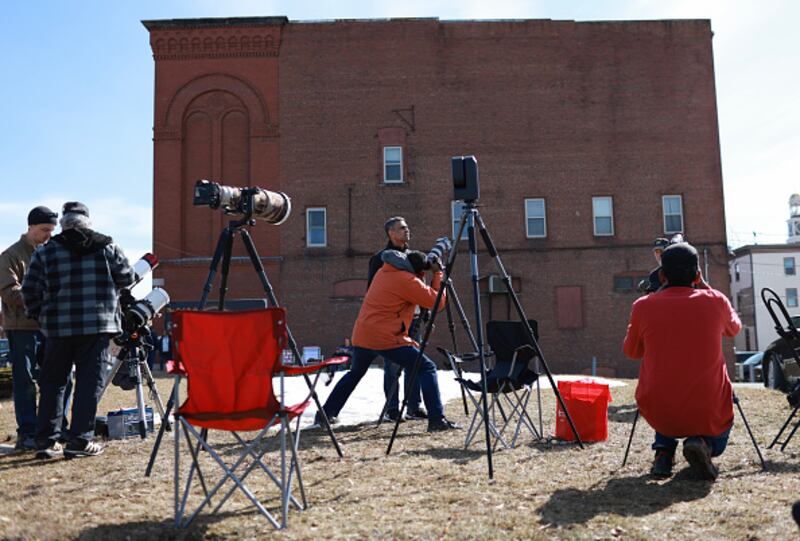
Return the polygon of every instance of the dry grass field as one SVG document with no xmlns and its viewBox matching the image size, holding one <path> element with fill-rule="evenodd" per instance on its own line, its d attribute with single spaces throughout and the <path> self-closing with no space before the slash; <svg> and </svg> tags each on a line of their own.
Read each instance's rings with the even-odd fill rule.
<svg viewBox="0 0 800 541">
<path fill-rule="evenodd" d="M 310 508 L 303 512 L 291 511 L 288 530 L 278 533 L 238 495 L 220 515 L 202 517 L 187 530 L 175 530 L 172 525 L 172 436 L 167 436 L 151 479 L 142 475 L 154 440 L 111 441 L 102 457 L 69 461 L 38 462 L 31 453 L 0 456 L 0 539 L 257 539 L 281 537 L 288 539 L 640 539 L 766 540 L 797 539 L 799 532 L 790 515 L 790 504 L 800 497 L 800 435 L 784 451 L 765 449 L 789 412 L 783 395 L 757 388 L 736 389 L 767 460 L 769 471 L 762 472 L 738 413 L 728 450 L 717 462 L 722 473 L 716 484 L 695 480 L 681 456 L 672 479 L 658 482 L 649 478 L 651 429 L 640 421 L 627 467 L 620 467 L 634 412 L 632 405 L 634 384 L 612 389 L 608 441 L 579 447 L 552 441 L 535 442 L 527 435 L 516 449 L 498 451 L 495 456 L 495 479 L 488 481 L 482 442 L 463 450 L 464 430 L 429 436 L 421 422 L 403 423 L 391 455 L 384 456 L 392 427 L 368 424 L 337 429 L 346 457 L 339 460 L 324 430 L 305 430 L 300 448 Z M 135 405 L 134 392 L 112 388 L 104 398 L 99 411 Z M 0 401 L 0 434 L 10 437 L 14 427 L 12 402 Z M 554 433 L 555 401 L 550 390 L 543 390 L 545 434 Z M 249 484 L 265 499 L 269 493 L 267 483 L 254 477 Z M 447 405 L 450 416 L 463 423 L 463 411 L 457 401 Z M 158 378 L 165 397 L 172 380 Z M 276 498 L 267 501 L 274 509 Z"/>
</svg>

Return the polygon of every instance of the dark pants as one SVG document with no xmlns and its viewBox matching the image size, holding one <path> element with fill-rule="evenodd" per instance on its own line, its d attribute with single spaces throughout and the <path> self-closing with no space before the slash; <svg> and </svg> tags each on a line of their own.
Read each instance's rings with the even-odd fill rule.
<svg viewBox="0 0 800 541">
<path fill-rule="evenodd" d="M 71 369 L 75 366 L 75 389 L 68 440 L 72 446 L 81 447 L 93 439 L 94 434 L 97 403 L 103 387 L 102 366 L 108 355 L 110 334 L 98 334 L 58 338 L 49 338 L 46 343 L 44 360 L 39 380 L 41 395 L 39 412 L 37 422 L 36 442 L 39 449 L 47 448 L 58 439 L 61 431 L 60 420 L 63 415 L 63 397 Z"/>
<path fill-rule="evenodd" d="M 721 455 L 727 446 L 729 436 L 732 426 L 718 436 L 695 436 L 702 438 L 709 447 L 711 456 L 714 457 Z M 666 436 L 656 432 L 655 435 L 655 440 L 652 446 L 653 450 L 665 450 L 674 453 L 678 444 L 677 438 Z"/>
<path fill-rule="evenodd" d="M 383 384 L 385 396 L 388 402 L 387 412 L 399 412 L 399 380 L 401 373 L 404 374 L 404 396 L 408 396 L 408 411 L 413 412 L 420 410 L 421 394 L 420 379 L 418 376 L 412 387 L 411 376 L 412 370 L 405 370 L 400 366 L 384 358 L 384 377 Z M 393 387 L 395 392 L 390 396 Z"/>
<path fill-rule="evenodd" d="M 23 439 L 34 437 L 37 423 L 36 382 L 39 370 L 37 359 L 42 353 L 45 341 L 44 337 L 40 331 L 24 330 L 6 330 L 9 343 L 9 356 L 12 366 L 12 388 L 18 436 Z M 67 410 L 72 385 L 69 377 L 65 388 L 63 409 Z M 62 425 L 66 429 L 66 421 L 62 416 Z"/>
<path fill-rule="evenodd" d="M 338 415 L 356 386 L 366 373 L 374 358 L 379 355 L 390 361 L 399 365 L 406 370 L 412 370 L 419 350 L 411 345 L 387 350 L 372 350 L 355 346 L 351 364 L 351 368 L 336 385 L 323 407 L 328 417 L 334 417 Z M 423 356 L 420 371 L 418 375 L 424 401 L 431 421 L 436 421 L 444 417 L 443 408 L 439 391 L 435 364 L 427 356 Z"/>
</svg>

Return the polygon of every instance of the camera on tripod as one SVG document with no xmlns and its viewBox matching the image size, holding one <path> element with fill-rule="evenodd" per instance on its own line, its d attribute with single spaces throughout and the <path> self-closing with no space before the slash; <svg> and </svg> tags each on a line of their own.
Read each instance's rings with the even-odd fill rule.
<svg viewBox="0 0 800 541">
<path fill-rule="evenodd" d="M 142 281 L 146 275 L 158 266 L 158 259 L 152 253 L 147 253 L 134 264 L 135 281 L 132 285 L 122 290 L 120 294 L 120 303 L 122 314 L 122 320 L 123 334 L 113 339 L 117 344 L 122 346 L 129 342 L 131 338 L 138 334 L 151 323 L 155 316 L 169 304 L 170 298 L 168 294 L 164 289 L 156 287 L 143 298 L 138 300 L 131 293 L 132 288 Z"/>
<path fill-rule="evenodd" d="M 274 225 L 280 225 L 286 221 L 291 213 L 291 200 L 284 192 L 274 192 L 257 187 L 231 187 L 207 180 L 198 180 L 195 185 L 193 205 L 198 206 L 206 205 L 213 209 L 221 208 L 227 214 L 243 214 L 249 218 L 250 216 Z"/>
<path fill-rule="evenodd" d="M 468 156 L 458 156 L 451 159 L 453 183 L 454 189 L 454 199 L 463 201 L 466 203 L 472 203 L 478 200 L 480 195 L 479 184 L 478 166 L 476 157 L 473 155 Z"/>
</svg>

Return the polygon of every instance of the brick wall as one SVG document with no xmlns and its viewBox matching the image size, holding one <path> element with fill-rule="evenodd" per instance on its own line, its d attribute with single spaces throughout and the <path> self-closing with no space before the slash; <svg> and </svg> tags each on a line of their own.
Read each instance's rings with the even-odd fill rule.
<svg viewBox="0 0 800 541">
<path fill-rule="evenodd" d="M 663 235 L 661 195 L 682 195 L 686 237 L 707 255 L 712 284 L 727 294 L 729 289 L 710 22 L 680 21 L 575 23 L 571 21 L 443 22 L 433 19 L 307 23 L 272 18 L 148 23 L 156 62 L 156 101 L 154 246 L 165 263 L 160 272 L 173 299 L 199 298 L 208 263 L 187 263 L 187 257 L 209 257 L 224 223 L 221 212 L 191 206 L 191 185 L 205 176 L 236 185 L 252 184 L 291 195 L 294 216 L 280 227 L 259 223 L 252 231 L 261 255 L 268 257 L 267 271 L 289 313 L 289 323 L 300 344 L 319 345 L 328 353 L 349 334 L 360 305 L 357 280 L 365 279 L 368 257 L 386 242 L 381 224 L 391 215 L 405 215 L 412 230 L 412 247 L 427 250 L 438 236 L 451 235 L 450 156 L 476 154 L 481 176 L 481 212 L 529 317 L 540 321 L 541 346 L 554 372 L 578 372 L 588 368 L 594 355 L 607 373 L 634 376 L 638 367 L 622 357 L 621 344 L 634 292 L 614 292 L 614 275 L 645 276 L 655 264 L 650 251 L 652 238 Z M 305 207 L 327 208 L 328 247 L 305 248 Z M 524 198 L 545 198 L 547 211 L 547 238 L 526 239 Z M 615 235 L 594 237 L 591 196 L 613 196 Z M 382 145 L 403 145 L 403 184 L 383 184 Z M 230 297 L 263 296 L 255 273 L 245 265 L 236 265 L 232 274 Z M 461 256 L 455 270 L 456 285 L 468 314 L 473 311 L 468 258 Z M 579 327 L 559 325 L 557 291 L 572 287 L 571 310 L 580 309 Z M 515 317 L 505 296 L 483 294 L 485 317 Z M 479 262 L 483 290 L 494 262 L 482 251 Z M 442 315 L 433 342 L 448 346 L 447 325 Z"/>
</svg>

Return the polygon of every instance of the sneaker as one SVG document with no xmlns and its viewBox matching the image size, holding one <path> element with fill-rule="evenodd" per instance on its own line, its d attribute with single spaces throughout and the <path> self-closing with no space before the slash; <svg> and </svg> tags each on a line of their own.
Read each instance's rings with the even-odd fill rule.
<svg viewBox="0 0 800 541">
<path fill-rule="evenodd" d="M 66 447 L 63 452 L 66 459 L 98 456 L 103 453 L 104 447 L 97 443 L 92 441 L 88 442 L 82 447 L 71 444 Z"/>
<path fill-rule="evenodd" d="M 674 451 L 670 451 L 663 449 L 656 450 L 656 452 L 654 461 L 650 473 L 652 476 L 660 479 L 664 479 L 672 476 L 673 470 L 673 466 L 675 461 L 674 456 Z"/>
<path fill-rule="evenodd" d="M 692 437 L 685 440 L 683 446 L 683 454 L 686 459 L 697 476 L 705 480 L 714 481 L 718 475 L 718 471 L 712 462 L 708 446 L 702 438 L 696 437 Z"/>
<path fill-rule="evenodd" d="M 39 449 L 36 453 L 35 458 L 44 460 L 51 459 L 60 457 L 64 455 L 63 448 L 61 444 L 57 442 L 53 442 L 49 447 L 43 449 Z"/>
<path fill-rule="evenodd" d="M 322 416 L 319 411 L 315 414 L 314 421 L 314 425 L 321 427 L 324 427 L 324 421 Z M 339 422 L 338 417 L 333 416 L 328 416 L 328 420 L 331 426 L 336 426 Z"/>
<path fill-rule="evenodd" d="M 382 420 L 384 422 L 388 422 L 395 423 L 400 415 L 398 411 L 388 411 L 383 415 Z M 407 417 L 403 417 L 399 419 L 401 423 L 405 421 Z"/>
<path fill-rule="evenodd" d="M 437 421 L 429 421 L 427 431 L 430 432 L 447 431 L 461 428 L 461 426 L 443 417 Z"/>
<path fill-rule="evenodd" d="M 15 445 L 15 451 L 25 452 L 24 451 L 36 450 L 37 446 L 33 437 L 29 436 L 18 436 Z"/>
<path fill-rule="evenodd" d="M 423 409 L 422 408 L 412 411 L 408 411 L 406 414 L 406 420 L 428 420 L 428 413 Z"/>
</svg>

